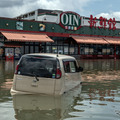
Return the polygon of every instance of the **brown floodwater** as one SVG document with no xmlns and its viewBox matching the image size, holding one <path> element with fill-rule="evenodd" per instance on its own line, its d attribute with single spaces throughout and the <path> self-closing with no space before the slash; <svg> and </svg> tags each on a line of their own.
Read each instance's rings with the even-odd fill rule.
<svg viewBox="0 0 120 120">
<path fill-rule="evenodd" d="M 73 89 L 67 93 L 59 97 L 40 95 L 17 95 L 11 96 L 10 91 L 10 89 L 12 85 L 13 76 L 15 68 L 17 61 L 13 62 L 12 61 L 8 61 L 0 60 L 0 120 L 120 120 L 120 60 L 81 60 L 79 61 L 79 65 L 83 67 L 84 71 L 82 73 L 82 85 L 77 86 L 75 89 Z"/>
</svg>

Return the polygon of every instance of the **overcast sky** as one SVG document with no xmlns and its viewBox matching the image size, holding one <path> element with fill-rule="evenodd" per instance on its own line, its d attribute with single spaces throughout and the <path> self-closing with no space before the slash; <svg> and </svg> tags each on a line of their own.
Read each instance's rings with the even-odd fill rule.
<svg viewBox="0 0 120 120">
<path fill-rule="evenodd" d="M 111 18 L 115 17 L 117 21 L 118 19 L 120 22 L 120 0 L 0 0 L 0 17 L 15 17 L 28 12 L 38 9 L 49 9 L 58 10 L 69 11 L 73 11 L 81 15 L 81 16 L 90 17 L 91 13 L 94 17 L 97 16 L 97 17 L 102 16 L 107 18 Z"/>
</svg>

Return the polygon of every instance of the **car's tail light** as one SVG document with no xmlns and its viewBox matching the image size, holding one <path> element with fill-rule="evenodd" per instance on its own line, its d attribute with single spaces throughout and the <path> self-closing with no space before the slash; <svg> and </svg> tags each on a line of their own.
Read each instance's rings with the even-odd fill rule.
<svg viewBox="0 0 120 120">
<path fill-rule="evenodd" d="M 19 65 L 16 66 L 15 74 L 18 74 L 18 71 Z"/>
<path fill-rule="evenodd" d="M 62 73 L 60 69 L 57 69 L 56 72 L 56 77 L 57 79 L 61 78 L 62 74 Z"/>
</svg>

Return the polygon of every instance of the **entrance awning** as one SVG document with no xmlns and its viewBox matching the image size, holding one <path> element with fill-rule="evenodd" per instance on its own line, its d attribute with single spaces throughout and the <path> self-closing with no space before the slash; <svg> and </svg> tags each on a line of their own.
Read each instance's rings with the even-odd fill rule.
<svg viewBox="0 0 120 120">
<path fill-rule="evenodd" d="M 120 45 L 120 38 L 105 38 L 105 39 L 108 43 L 109 44 Z"/>
<path fill-rule="evenodd" d="M 16 32 L 1 32 L 7 39 L 9 41 L 13 41 L 28 42 L 55 42 L 53 40 L 49 38 L 46 34 L 31 33 L 22 33 L 18 32 L 20 33 Z"/>
<path fill-rule="evenodd" d="M 92 44 L 109 44 L 104 38 L 100 37 L 88 37 L 76 36 L 72 36 L 73 39 L 78 43 Z"/>
</svg>

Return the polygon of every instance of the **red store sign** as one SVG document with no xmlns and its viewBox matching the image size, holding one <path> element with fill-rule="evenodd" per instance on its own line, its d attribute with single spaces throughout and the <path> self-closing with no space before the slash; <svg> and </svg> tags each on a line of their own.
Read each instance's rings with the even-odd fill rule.
<svg viewBox="0 0 120 120">
<path fill-rule="evenodd" d="M 88 21 L 90 25 L 91 29 L 93 27 L 97 28 L 96 27 L 100 28 L 98 29 L 104 28 L 105 30 L 108 25 L 109 30 L 115 30 L 116 28 L 116 23 L 115 18 L 112 19 L 111 17 L 108 21 L 107 19 L 102 17 L 102 15 L 99 19 L 95 18 L 97 17 L 93 18 L 93 15 L 90 15 L 89 21 Z M 99 26 L 97 26 L 97 22 L 98 24 L 99 22 Z"/>
</svg>

